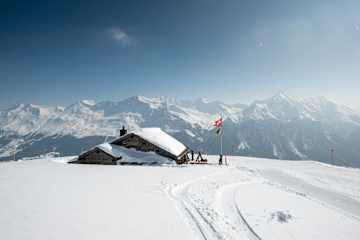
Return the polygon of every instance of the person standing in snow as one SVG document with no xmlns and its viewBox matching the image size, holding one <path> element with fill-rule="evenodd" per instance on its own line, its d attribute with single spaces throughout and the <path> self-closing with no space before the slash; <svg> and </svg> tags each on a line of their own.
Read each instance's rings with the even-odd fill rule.
<svg viewBox="0 0 360 240">
<path fill-rule="evenodd" d="M 222 157 L 223 157 L 221 153 L 219 156 L 219 165 L 222 165 L 223 160 L 222 162 Z"/>
<path fill-rule="evenodd" d="M 120 137 L 126 135 L 127 133 L 127 129 L 125 129 L 125 126 L 122 126 L 122 129 L 120 129 Z"/>
<path fill-rule="evenodd" d="M 196 162 L 201 162 L 203 159 L 200 151 L 199 150 L 198 155 L 196 159 Z"/>
</svg>

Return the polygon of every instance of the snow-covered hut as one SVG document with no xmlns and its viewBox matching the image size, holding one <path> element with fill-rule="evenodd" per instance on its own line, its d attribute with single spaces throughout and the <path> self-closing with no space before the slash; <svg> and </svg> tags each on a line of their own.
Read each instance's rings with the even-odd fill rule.
<svg viewBox="0 0 360 240">
<path fill-rule="evenodd" d="M 173 160 L 180 164 L 185 162 L 188 160 L 187 156 L 188 148 L 183 144 L 163 131 L 159 128 L 145 128 L 127 133 L 111 142 L 98 145 L 88 151 L 81 154 L 75 162 L 78 163 L 107 164 L 145 163 L 161 163 Z"/>
</svg>

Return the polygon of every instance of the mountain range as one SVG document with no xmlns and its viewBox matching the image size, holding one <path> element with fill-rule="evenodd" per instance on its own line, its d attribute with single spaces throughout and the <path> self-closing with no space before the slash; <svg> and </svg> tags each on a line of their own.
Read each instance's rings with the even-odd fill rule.
<svg viewBox="0 0 360 240">
<path fill-rule="evenodd" d="M 250 104 L 228 104 L 218 101 L 210 101 L 204 98 L 193 100 L 182 100 L 173 98 L 159 97 L 150 98 L 142 96 L 135 96 L 119 101 L 106 101 L 98 102 L 87 100 L 77 102 L 67 107 L 60 107 L 42 106 L 30 104 L 19 104 L 8 109 L 0 111 L 0 160 L 12 159 L 16 151 L 16 158 L 32 157 L 45 154 L 56 153 L 63 155 L 75 155 L 92 146 L 109 140 L 117 136 L 119 130 L 123 125 L 130 130 L 142 127 L 160 127 L 196 151 L 202 151 L 209 154 L 219 154 L 219 140 L 214 131 L 213 121 L 220 116 L 224 118 L 223 139 L 223 154 L 294 160 L 310 159 L 335 164 L 356 167 L 360 167 L 360 114 L 350 108 L 332 102 L 323 97 L 302 99 L 293 98 L 282 92 L 267 99 L 255 101 Z"/>
</svg>

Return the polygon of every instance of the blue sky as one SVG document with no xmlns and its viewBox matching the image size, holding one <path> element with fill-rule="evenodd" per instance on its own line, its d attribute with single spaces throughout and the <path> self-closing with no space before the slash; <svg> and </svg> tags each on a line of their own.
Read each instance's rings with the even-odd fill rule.
<svg viewBox="0 0 360 240">
<path fill-rule="evenodd" d="M 270 96 L 281 90 L 298 97 L 322 96 L 360 109 L 360 0 L 277 1 L 259 0 L 208 0 L 118 1 L 2 1 L 0 7 L 0 108 L 21 102 L 55 105 L 66 105 L 81 99 L 118 100 L 134 95 L 163 96 L 186 98 L 206 97 L 231 102 L 245 102 Z"/>
</svg>

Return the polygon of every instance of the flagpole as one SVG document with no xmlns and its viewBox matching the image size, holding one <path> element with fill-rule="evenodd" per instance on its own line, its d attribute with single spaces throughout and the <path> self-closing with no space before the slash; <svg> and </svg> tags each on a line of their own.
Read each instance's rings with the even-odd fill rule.
<svg viewBox="0 0 360 240">
<path fill-rule="evenodd" d="M 223 138 L 222 140 L 223 136 L 223 120 L 221 115 L 220 114 L 220 118 L 215 121 L 214 125 L 216 130 L 216 134 L 218 135 L 218 139 L 220 147 L 219 151 L 220 158 L 222 158 L 223 150 Z"/>
<path fill-rule="evenodd" d="M 223 123 L 224 122 L 222 122 L 220 128 L 220 153 L 222 157 L 223 154 Z M 223 120 L 222 114 L 221 113 L 220 116 L 221 121 L 224 121 Z"/>
<path fill-rule="evenodd" d="M 223 127 L 221 127 L 220 142 L 220 153 L 222 157 L 223 153 L 223 140 L 222 142 L 223 138 L 222 140 L 223 136 Z"/>
</svg>

